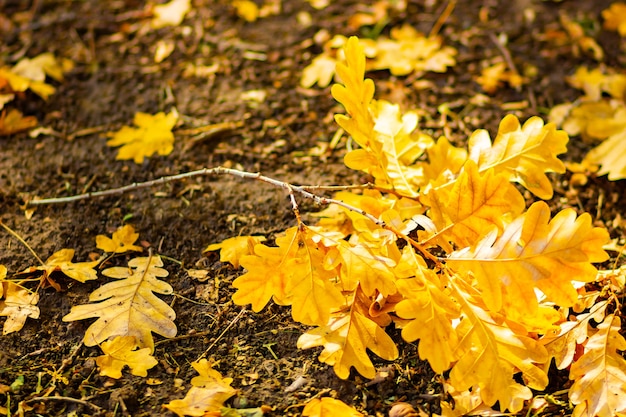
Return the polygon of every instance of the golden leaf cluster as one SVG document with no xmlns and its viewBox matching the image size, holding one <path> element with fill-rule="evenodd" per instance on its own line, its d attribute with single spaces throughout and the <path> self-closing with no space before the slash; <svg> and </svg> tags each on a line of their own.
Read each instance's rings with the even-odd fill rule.
<svg viewBox="0 0 626 417">
<path fill-rule="evenodd" d="M 389 70 L 393 75 L 404 76 L 414 73 L 419 75 L 428 72 L 446 72 L 447 68 L 456 65 L 455 57 L 457 52 L 454 48 L 444 45 L 441 37 L 437 35 L 426 36 L 409 25 L 391 28 L 390 37 L 381 36 L 376 39 L 364 39 L 358 40 L 365 49 L 368 60 L 366 66 L 366 71 Z M 337 35 L 324 44 L 324 52 L 313 59 L 312 63 L 304 69 L 300 82 L 301 86 L 308 88 L 317 83 L 321 88 L 328 86 L 335 75 L 335 67 L 342 59 L 343 46 L 347 43 L 347 38 L 341 35 Z M 336 73 L 343 82 L 340 73 Z"/>
<path fill-rule="evenodd" d="M 626 74 L 610 70 L 590 69 L 581 66 L 572 76 L 567 79 L 570 85 L 583 91 L 584 95 L 575 102 L 565 103 L 555 106 L 550 113 L 550 119 L 556 123 L 561 124 L 563 128 L 570 136 L 579 136 L 586 142 L 593 143 L 602 142 L 590 151 L 582 162 L 582 168 L 573 168 L 582 171 L 586 169 L 597 172 L 597 175 L 608 175 L 609 180 L 617 180 L 626 178 L 626 106 L 624 102 L 626 91 Z"/>
<path fill-rule="evenodd" d="M 377 373 L 367 350 L 385 360 L 397 359 L 398 347 L 384 329 L 393 322 L 407 342 L 419 341 L 418 353 L 437 373 L 450 375 L 444 382 L 456 405 L 444 404 L 447 415 L 459 415 L 498 406 L 501 411 L 519 412 L 534 393 L 548 386 L 548 368 L 553 358 L 562 366 L 571 365 L 570 377 L 576 381 L 569 393 L 579 415 L 610 416 L 614 411 L 626 412 L 624 404 L 605 394 L 612 389 L 626 397 L 621 371 L 626 362 L 618 353 L 626 349 L 622 339 L 616 337 L 617 318 L 593 330 L 588 318 L 570 318 L 569 311 L 594 307 L 600 292 L 583 294 L 580 284 L 601 279 L 594 264 L 609 259 L 603 248 L 609 237 L 605 229 L 594 226 L 591 216 L 566 209 L 552 215 L 549 205 L 539 200 L 528 207 L 515 182 L 542 200 L 554 196 L 548 173 L 566 171 L 558 156 L 567 151 L 568 134 L 535 116 L 522 123 L 513 115 L 504 117 L 493 140 L 485 130 L 478 130 L 469 136 L 466 148 L 455 147 L 445 136 L 435 140 L 419 129 L 418 113 L 374 98 L 374 81 L 365 78 L 367 45 L 353 37 L 345 43 L 344 60 L 336 65 L 341 84 L 332 85 L 332 94 L 346 109 L 335 119 L 359 147 L 346 153 L 345 165 L 372 176 L 376 189 L 341 191 L 333 197 L 342 204 L 321 211 L 316 226 L 299 223 L 276 238 L 272 245 L 246 236 L 207 247 L 227 252 L 222 259 L 243 267 L 245 272 L 234 281 L 233 302 L 260 311 L 270 302 L 290 307 L 294 320 L 314 327 L 298 338 L 299 349 L 322 347 L 318 360 L 332 366 L 339 378 L 349 378 L 352 369 L 371 379 Z M 600 362 L 615 378 L 588 377 L 587 357 Z M 324 409 L 323 400 L 304 408 Z M 597 313 L 592 316 L 599 324 L 603 318 Z M 573 351 L 583 354 L 574 359 Z"/>
</svg>

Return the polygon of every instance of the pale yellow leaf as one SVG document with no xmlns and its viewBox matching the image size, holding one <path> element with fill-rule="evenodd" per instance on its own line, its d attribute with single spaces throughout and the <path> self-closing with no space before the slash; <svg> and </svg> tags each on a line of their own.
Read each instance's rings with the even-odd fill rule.
<svg viewBox="0 0 626 417">
<path fill-rule="evenodd" d="M 570 379 L 574 380 L 574 384 L 569 388 L 569 397 L 571 402 L 576 405 L 572 416 L 581 417 L 612 417 L 626 412 L 626 361 L 620 352 L 626 351 L 626 341 L 621 334 L 621 319 L 610 313 L 597 328 L 597 332 L 590 337 L 585 345 L 583 356 L 573 363 L 570 370 Z"/>
<path fill-rule="evenodd" d="M 72 321 L 98 317 L 98 320 L 91 324 L 85 333 L 83 340 L 86 346 L 94 346 L 114 336 L 136 336 L 139 348 L 149 347 L 151 353 L 155 347 L 151 331 L 166 337 L 175 337 L 177 330 L 173 321 L 176 315 L 172 308 L 153 293 L 170 294 L 174 291 L 169 284 L 158 279 L 168 275 L 159 256 L 132 258 L 128 264 L 129 268 L 119 267 L 109 268 L 103 271 L 104 275 L 119 280 L 103 285 L 92 293 L 88 299 L 93 303 L 71 307 L 71 312 L 63 317 L 63 321 Z"/>
<path fill-rule="evenodd" d="M 565 165 L 555 156 L 567 151 L 568 135 L 563 131 L 557 130 L 554 124 L 544 125 L 543 121 L 537 117 L 530 118 L 521 126 L 518 119 L 512 115 L 506 115 L 500 123 L 497 135 L 492 145 L 488 133 L 483 130 L 478 130 L 473 133 L 469 140 L 470 159 L 476 162 L 481 173 L 493 167 L 495 174 L 504 173 L 510 181 L 517 182 L 539 197 L 545 199 L 551 198 L 553 193 L 551 182 L 544 173 L 549 172 L 565 173 Z"/>
<path fill-rule="evenodd" d="M 105 354 L 96 358 L 96 363 L 100 369 L 100 375 L 106 376 L 117 379 L 121 378 L 123 366 L 127 366 L 131 368 L 131 374 L 144 377 L 148 375 L 146 371 L 159 363 L 151 354 L 150 348 L 137 349 L 137 342 L 134 336 L 116 336 L 112 340 L 103 342 L 100 347 Z"/>
<path fill-rule="evenodd" d="M 62 249 L 50 256 L 43 265 L 26 269 L 23 273 L 28 273 L 40 270 L 44 272 L 45 277 L 49 277 L 54 271 L 59 271 L 71 278 L 80 282 L 97 279 L 97 273 L 93 268 L 98 265 L 99 261 L 73 263 L 72 260 L 74 253 L 74 249 Z"/>
<path fill-rule="evenodd" d="M 598 146 L 590 151 L 584 159 L 584 163 L 597 165 L 601 165 L 597 175 L 603 175 L 608 174 L 608 179 L 614 181 L 626 178 L 626 127 L 624 129 L 608 138 Z"/>
<path fill-rule="evenodd" d="M 333 316 L 326 326 L 316 328 L 301 335 L 297 343 L 298 348 L 305 349 L 320 346 L 325 347 L 318 357 L 320 361 L 334 367 L 335 372 L 341 379 L 349 378 L 351 366 L 355 368 L 360 374 L 370 379 L 375 376 L 376 371 L 366 351 L 368 349 L 385 360 L 395 360 L 398 355 L 398 349 L 393 341 L 377 323 L 352 308 L 349 312 L 339 313 Z"/>
<path fill-rule="evenodd" d="M 305 88 L 309 88 L 317 83 L 319 87 L 327 87 L 334 77 L 337 60 L 329 55 L 325 54 L 321 54 L 313 59 L 313 61 L 303 70 L 300 82 L 300 85 Z"/>
<path fill-rule="evenodd" d="M 177 26 L 181 24 L 185 16 L 192 6 L 190 0 L 171 0 L 170 2 L 163 4 L 153 6 L 153 12 L 154 16 L 151 22 L 152 28 L 157 29 L 168 26 Z"/>
<path fill-rule="evenodd" d="M 4 299 L 0 299 L 0 316 L 7 317 L 3 327 L 3 335 L 21 330 L 25 322 L 28 317 L 35 319 L 39 318 L 40 310 L 36 305 L 39 300 L 39 295 L 17 285 L 9 281 L 0 280 L 0 286 L 4 295 Z M 6 273 L 6 269 L 3 271 Z"/>
</svg>

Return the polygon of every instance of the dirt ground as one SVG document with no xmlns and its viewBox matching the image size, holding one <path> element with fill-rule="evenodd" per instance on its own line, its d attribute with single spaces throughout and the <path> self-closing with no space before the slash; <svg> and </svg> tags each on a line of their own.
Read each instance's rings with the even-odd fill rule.
<svg viewBox="0 0 626 417">
<path fill-rule="evenodd" d="M 48 51 L 77 63 L 47 102 L 29 93 L 15 105 L 59 134 L 30 138 L 26 133 L 0 138 L 0 219 L 20 234 L 43 259 L 63 248 L 76 249 L 75 260 L 88 260 L 98 234 L 109 234 L 126 222 L 134 225 L 144 243 L 165 257 L 176 296 L 163 297 L 176 310 L 177 338 L 157 340 L 155 356 L 160 362 L 145 379 L 125 373 L 119 381 L 99 376 L 94 361 L 100 350 L 80 345 L 89 321 L 62 323 L 71 306 L 83 303 L 100 282 L 81 284 L 59 276 L 63 291 L 41 290 L 41 319 L 29 319 L 22 331 L 0 337 L 0 383 L 9 385 L 22 375 L 25 383 L 9 400 L 13 414 L 19 403 L 56 384 L 56 395 L 83 399 L 105 410 L 100 415 L 156 416 L 169 414 L 161 406 L 184 395 L 195 372 L 189 364 L 209 349 L 208 356 L 221 360 L 218 368 L 241 392 L 230 404 L 240 408 L 271 406 L 270 416 L 298 415 L 308 398 L 322 394 L 335 396 L 369 415 L 386 415 L 392 402 L 405 399 L 429 412 L 438 412 L 439 380 L 419 358 L 415 344 L 400 342 L 400 359 L 390 364 L 373 358 L 377 367 L 391 370 L 392 377 L 371 383 L 355 374 L 346 382 L 335 376 L 332 368 L 317 362 L 318 350 L 298 351 L 295 340 L 307 329 L 291 320 L 288 308 L 271 304 L 258 315 L 233 304 L 231 283 L 241 272 L 221 262 L 216 254 L 202 255 L 205 246 L 236 235 L 261 234 L 269 238 L 295 223 L 285 192 L 260 184 L 227 177 L 197 178 L 122 195 L 38 208 L 29 221 L 21 208 L 26 198 L 62 196 L 112 188 L 206 167 L 226 165 L 300 184 L 347 184 L 368 181 L 342 164 L 345 140 L 334 150 L 318 157 L 309 152 L 320 142 L 329 142 L 337 128 L 331 117 L 342 110 L 326 88 L 299 88 L 300 73 L 322 49 L 311 40 L 322 28 L 333 34 L 353 35 L 346 21 L 367 2 L 337 1 L 318 11 L 303 0 L 280 0 L 281 12 L 248 24 L 238 17 L 228 1 L 197 0 L 181 26 L 141 31 L 147 17 L 145 1 L 0 0 L 0 59 L 7 64 Z M 606 65 L 624 68 L 625 59 L 617 34 L 599 30 L 600 12 L 611 4 L 608 0 L 526 1 L 460 0 L 441 31 L 445 44 L 458 48 L 457 65 L 444 74 L 424 74 L 436 88 L 419 90 L 411 86 L 415 79 L 390 76 L 386 70 L 369 74 L 377 82 L 377 96 L 424 112 L 422 124 L 435 138 L 449 128 L 454 142 L 462 144 L 472 130 L 483 127 L 493 133 L 504 114 L 512 113 L 524 120 L 533 115 L 546 116 L 546 110 L 580 94 L 564 81 L 582 63 L 595 64 L 587 55 L 575 56 L 570 45 L 555 47 L 541 36 L 549 29 L 560 29 L 559 12 L 584 21 L 604 48 Z M 168 111 L 175 106 L 186 124 L 180 129 L 223 122 L 242 123 L 201 141 L 177 133 L 174 153 L 166 157 L 151 157 L 142 165 L 115 160 L 116 149 L 105 146 L 105 133 L 130 124 L 135 112 Z M 592 177 L 586 187 L 573 189 L 566 175 L 554 177 L 556 192 L 550 203 L 554 210 L 573 206 L 579 213 L 587 211 L 616 238 L 625 232 L 615 218 L 626 209 L 626 185 Z M 481 90 L 474 80 L 483 61 L 503 55 L 493 38 L 505 34 L 508 38 L 507 51 L 518 68 L 533 64 L 538 70 L 533 82 L 520 89 L 502 88 L 482 107 L 468 106 L 468 100 Z M 427 34 L 447 4 L 444 0 L 409 1 L 405 12 L 392 13 L 387 28 L 407 22 Z M 0 233 L 0 263 L 15 272 L 36 264 L 35 258 L 16 240 L 4 232 Z M 65 401 L 32 401 L 32 416 L 99 415 L 95 409 Z M 153 61 L 157 40 L 175 40 L 173 54 L 159 64 Z M 572 140 L 564 159 L 579 161 L 591 145 Z M 184 75 L 187 65 L 218 65 L 217 71 L 204 77 Z M 267 98 L 259 104 L 240 99 L 242 92 L 264 89 Z M 443 122 L 436 108 L 443 102 L 463 117 Z M 209 270 L 208 280 L 200 281 L 189 276 L 188 268 Z M 567 377 L 554 379 L 551 393 L 567 388 Z M 302 24 L 297 15 L 304 11 L 312 17 L 310 25 Z M 310 202 L 301 201 L 303 212 L 320 209 Z M 301 387 L 287 389 L 301 375 L 307 378 Z M 488 11 L 488 20 L 479 20 L 480 9 Z M 8 406 L 6 395 L 0 394 L 0 405 Z M 398 331 L 391 330 L 394 340 L 401 341 Z"/>
</svg>

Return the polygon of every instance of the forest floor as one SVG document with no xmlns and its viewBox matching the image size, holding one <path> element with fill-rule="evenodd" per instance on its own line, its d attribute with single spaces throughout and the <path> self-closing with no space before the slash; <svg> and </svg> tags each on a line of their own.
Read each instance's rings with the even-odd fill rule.
<svg viewBox="0 0 626 417">
<path fill-rule="evenodd" d="M 322 49 L 313 38 L 320 33 L 364 36 L 347 21 L 366 6 L 351 0 L 334 1 L 319 11 L 302 0 L 277 1 L 278 12 L 249 23 L 239 18 L 229 1 L 197 0 L 181 25 L 154 30 L 144 30 L 149 14 L 143 1 L 0 0 L 0 58 L 7 64 L 48 51 L 76 63 L 63 82 L 52 82 L 58 90 L 46 102 L 29 92 L 14 105 L 51 130 L 34 138 L 25 133 L 0 138 L 0 220 L 18 233 L 44 259 L 64 247 L 76 250 L 75 260 L 87 261 L 95 250 L 95 235 L 110 234 L 125 223 L 133 224 L 143 245 L 163 256 L 176 296 L 164 297 L 176 312 L 177 338 L 157 340 L 155 355 L 159 362 L 146 379 L 128 374 L 117 380 L 98 375 L 94 360 L 100 350 L 80 346 L 88 322 L 62 322 L 72 305 L 84 304 L 99 282 L 78 283 L 59 275 L 62 291 L 42 289 L 39 320 L 29 319 L 21 331 L 0 337 L 0 384 L 10 385 L 22 376 L 24 383 L 16 393 L 0 393 L 0 404 L 16 412 L 17 404 L 54 385 L 58 396 L 87 399 L 111 415 L 155 416 L 169 414 L 161 406 L 184 395 L 195 372 L 189 364 L 205 353 L 220 361 L 218 368 L 239 390 L 235 407 L 272 406 L 271 416 L 299 415 L 302 403 L 315 395 L 332 395 L 370 415 L 386 415 L 392 402 L 405 399 L 429 412 L 438 412 L 439 379 L 418 356 L 416 344 L 401 342 L 399 358 L 391 364 L 374 358 L 376 368 L 390 370 L 391 376 L 372 383 L 355 374 L 345 381 L 316 359 L 320 350 L 297 350 L 295 341 L 307 328 L 292 321 L 288 308 L 272 304 L 257 314 L 232 303 L 232 282 L 242 272 L 220 262 L 217 253 L 202 254 L 207 245 L 238 235 L 262 235 L 271 240 L 276 233 L 296 224 L 286 192 L 267 185 L 228 177 L 199 177 L 125 194 L 65 204 L 38 207 L 31 218 L 26 220 L 22 206 L 27 198 L 64 196 L 112 188 L 207 167 L 229 166 L 294 183 L 326 185 L 364 183 L 368 178 L 343 166 L 346 137 L 333 148 L 326 147 L 338 129 L 332 116 L 344 110 L 331 96 L 329 88 L 300 88 L 301 72 Z M 453 143 L 463 144 L 474 129 L 485 128 L 493 135 L 503 115 L 511 113 L 523 120 L 536 114 L 546 119 L 549 108 L 576 99 L 580 93 L 565 82 L 581 64 L 594 65 L 595 60 L 566 42 L 556 46 L 544 36 L 548 31 L 563 31 L 559 18 L 561 12 L 585 24 L 605 50 L 605 65 L 623 68 L 626 63 L 617 33 L 600 30 L 601 14 L 610 1 L 479 1 L 459 0 L 440 31 L 444 44 L 458 49 L 457 63 L 444 74 L 426 73 L 421 77 L 430 87 L 418 89 L 415 77 L 396 77 L 383 70 L 367 74 L 376 81 L 376 96 L 421 111 L 420 127 L 436 138 L 445 132 Z M 229 127 L 199 140 L 177 132 L 173 154 L 148 158 L 143 164 L 115 160 L 116 149 L 106 146 L 106 133 L 130 124 L 136 112 L 167 112 L 175 107 L 184 123 L 180 130 L 227 122 Z M 584 187 L 572 187 L 569 174 L 552 176 L 556 193 L 549 203 L 554 212 L 566 207 L 593 214 L 595 223 L 608 228 L 613 238 L 624 234 L 624 224 L 617 220 L 626 207 L 626 182 L 591 176 Z M 536 75 L 518 90 L 505 86 L 472 106 L 469 101 L 482 92 L 475 80 L 485 62 L 506 58 L 519 68 L 536 67 Z M 427 34 L 441 15 L 447 1 L 410 1 L 404 10 L 390 10 L 386 29 L 406 23 Z M 4 231 L 0 235 L 0 263 L 17 272 L 37 263 L 30 251 Z M 38 416 L 95 415 L 93 409 L 65 401 L 33 401 Z M 592 145 L 573 139 L 562 159 L 579 162 Z M 157 42 L 173 42 L 174 52 L 159 63 L 154 60 Z M 321 209 L 310 201 L 300 201 L 303 214 Z M 552 393 L 567 388 L 567 376 L 555 380 Z M 192 66 L 214 68 L 203 75 L 190 74 Z M 248 91 L 263 91 L 263 100 L 245 99 Z M 440 105 L 447 104 L 451 116 L 442 118 Z M 206 270 L 207 276 L 200 279 L 189 270 Z M 301 375 L 306 377 L 302 386 L 291 386 Z M 506 50 L 496 41 L 507 37 Z M 393 339 L 400 341 L 399 331 L 391 330 Z"/>
</svg>

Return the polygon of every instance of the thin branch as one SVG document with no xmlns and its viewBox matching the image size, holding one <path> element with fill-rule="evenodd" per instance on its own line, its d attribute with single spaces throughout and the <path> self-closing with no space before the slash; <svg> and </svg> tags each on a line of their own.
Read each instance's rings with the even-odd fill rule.
<svg viewBox="0 0 626 417">
<path fill-rule="evenodd" d="M 61 396 L 50 396 L 46 397 L 36 397 L 26 400 L 26 402 L 49 401 L 61 401 L 70 402 L 82 405 L 93 409 L 99 412 L 104 411 L 101 407 L 83 400 L 78 399 L 69 397 Z"/>
<path fill-rule="evenodd" d="M 170 176 L 165 176 L 157 179 L 139 183 L 135 183 L 117 188 L 65 197 L 51 198 L 47 199 L 33 200 L 26 203 L 27 208 L 32 206 L 67 203 L 100 197 L 116 195 L 164 184 L 171 182 L 199 176 L 212 175 L 230 175 L 244 179 L 257 180 L 283 189 L 290 193 L 296 193 L 304 197 L 311 199 L 317 203 L 325 205 L 330 204 L 336 204 L 348 210 L 361 214 L 376 224 L 381 227 L 385 227 L 385 222 L 377 218 L 361 209 L 348 204 L 343 201 L 319 196 L 308 191 L 305 187 L 293 185 L 285 182 L 256 173 L 221 167 L 199 169 L 198 170 Z"/>
</svg>

